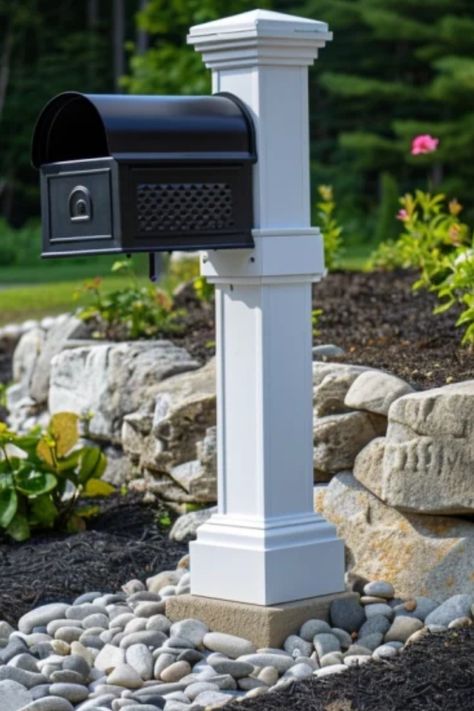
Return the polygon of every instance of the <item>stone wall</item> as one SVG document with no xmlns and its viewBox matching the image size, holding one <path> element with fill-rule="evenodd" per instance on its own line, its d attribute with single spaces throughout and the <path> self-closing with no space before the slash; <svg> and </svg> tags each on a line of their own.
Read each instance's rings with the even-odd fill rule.
<svg viewBox="0 0 474 711">
<path fill-rule="evenodd" d="M 464 591 L 474 583 L 474 380 L 416 393 L 411 385 L 390 374 L 373 368 L 316 361 L 313 370 L 315 507 L 337 527 L 346 544 L 348 566 L 352 575 L 391 580 L 402 594 L 427 594 L 425 579 L 442 599 L 453 589 Z M 180 510 L 189 504 L 210 505 L 216 501 L 216 409 L 214 360 L 201 367 L 186 351 L 166 341 L 119 343 L 98 343 L 81 339 L 83 324 L 72 317 L 64 317 L 45 328 L 35 323 L 21 338 L 13 356 L 14 385 L 7 390 L 11 424 L 24 429 L 48 419 L 50 413 L 68 409 L 85 417 L 85 436 L 101 444 L 109 459 L 107 479 L 143 492 L 150 501 L 159 496 Z M 188 537 L 193 533 L 186 521 L 186 533 L 176 533 Z M 204 513 L 194 517 L 197 523 L 203 520 Z"/>
</svg>

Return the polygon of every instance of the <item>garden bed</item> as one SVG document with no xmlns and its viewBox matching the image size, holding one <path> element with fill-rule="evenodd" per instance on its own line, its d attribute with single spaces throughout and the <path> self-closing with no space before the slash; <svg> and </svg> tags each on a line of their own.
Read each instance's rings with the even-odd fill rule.
<svg viewBox="0 0 474 711">
<path fill-rule="evenodd" d="M 228 711 L 321 711 L 468 711 L 474 709 L 474 629 L 470 627 L 429 635 L 411 646 L 396 658 L 383 662 L 371 661 L 360 667 L 354 667 L 342 673 L 324 679 L 301 681 L 282 690 L 240 703 L 227 705 Z"/>
<path fill-rule="evenodd" d="M 456 310 L 435 316 L 433 310 L 437 303 L 436 297 L 425 290 L 413 291 L 412 285 L 416 279 L 415 272 L 397 271 L 393 272 L 338 272 L 330 274 L 314 287 L 313 307 L 324 309 L 318 325 L 319 333 L 315 338 L 315 345 L 332 343 L 346 350 L 346 355 L 331 360 L 371 366 L 388 370 L 410 382 L 416 387 L 425 389 L 474 378 L 474 355 L 465 348 L 460 348 L 461 330 L 455 327 Z M 214 353 L 212 345 L 214 337 L 213 312 L 208 303 L 203 305 L 194 297 L 192 289 L 186 289 L 177 299 L 178 305 L 188 310 L 183 334 L 173 340 L 187 348 L 192 355 L 204 362 Z"/>
<path fill-rule="evenodd" d="M 19 617 L 34 607 L 53 601 L 71 602 L 77 595 L 95 590 L 106 592 L 116 592 L 128 581 L 134 578 L 143 580 L 164 569 L 174 569 L 178 561 L 187 551 L 187 546 L 169 541 L 168 536 L 169 528 L 159 523 L 160 515 L 168 515 L 167 510 L 160 511 L 141 502 L 141 496 L 128 494 L 124 497 L 118 494 L 102 501 L 102 513 L 89 521 L 88 530 L 73 535 L 56 533 L 35 534 L 33 538 L 23 543 L 16 543 L 4 536 L 0 538 L 0 618 L 15 625 Z"/>
</svg>

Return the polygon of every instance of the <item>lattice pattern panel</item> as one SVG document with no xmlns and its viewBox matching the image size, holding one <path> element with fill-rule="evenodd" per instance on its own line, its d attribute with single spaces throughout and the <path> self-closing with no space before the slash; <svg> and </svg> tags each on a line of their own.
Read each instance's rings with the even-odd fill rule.
<svg viewBox="0 0 474 711">
<path fill-rule="evenodd" d="M 232 192 L 230 186 L 225 183 L 192 183 L 188 184 L 138 184 L 137 189 L 137 209 L 139 229 L 141 233 L 158 232 L 209 232 L 230 229 L 234 226 L 232 203 Z"/>
</svg>

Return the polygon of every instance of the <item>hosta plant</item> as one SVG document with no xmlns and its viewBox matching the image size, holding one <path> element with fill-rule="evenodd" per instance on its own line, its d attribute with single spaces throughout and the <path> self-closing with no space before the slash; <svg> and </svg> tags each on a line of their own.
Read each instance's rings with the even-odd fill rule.
<svg viewBox="0 0 474 711">
<path fill-rule="evenodd" d="M 96 446 L 82 446 L 79 441 L 79 417 L 72 413 L 65 412 L 54 415 L 46 429 L 35 428 L 27 434 L 17 434 L 0 421 L 0 528 L 17 541 L 28 539 L 33 530 L 56 527 L 71 530 L 80 530 L 85 527 L 84 518 L 96 512 L 96 507 L 80 506 L 80 499 L 107 495 L 115 491 L 114 487 L 101 480 L 107 461 L 105 455 Z"/>
<path fill-rule="evenodd" d="M 123 260 L 113 263 L 112 272 L 125 274 L 128 278 L 128 286 L 105 292 L 102 287 L 102 280 L 98 278 L 86 282 L 81 293 L 89 303 L 79 309 L 78 314 L 81 319 L 92 324 L 94 328 L 93 337 L 115 340 L 134 340 L 172 334 L 183 330 L 178 318 L 184 313 L 174 309 L 173 300 L 165 291 L 152 284 L 141 284 L 136 275 L 131 260 Z"/>
</svg>

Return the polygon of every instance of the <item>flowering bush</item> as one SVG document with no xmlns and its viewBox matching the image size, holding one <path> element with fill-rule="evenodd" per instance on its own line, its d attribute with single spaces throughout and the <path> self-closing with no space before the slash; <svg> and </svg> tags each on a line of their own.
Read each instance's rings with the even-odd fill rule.
<svg viewBox="0 0 474 711">
<path fill-rule="evenodd" d="M 442 303 L 435 309 L 435 313 L 444 312 L 456 305 L 461 306 L 461 314 L 456 322 L 457 326 L 464 327 L 463 344 L 474 345 L 474 252 L 470 228 L 459 219 L 463 207 L 455 198 L 448 202 L 444 194 L 433 195 L 419 190 L 413 195 L 408 193 L 400 199 L 401 208 L 395 217 L 403 224 L 403 231 L 396 241 L 381 243 L 371 258 L 371 267 L 391 269 L 396 267 L 415 268 L 420 271 L 420 277 L 413 285 L 415 289 L 424 287 L 435 293 Z M 436 151 L 439 140 L 424 134 L 413 139 L 411 153 L 415 155 Z"/>
</svg>

